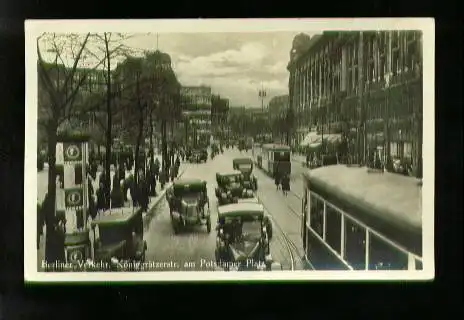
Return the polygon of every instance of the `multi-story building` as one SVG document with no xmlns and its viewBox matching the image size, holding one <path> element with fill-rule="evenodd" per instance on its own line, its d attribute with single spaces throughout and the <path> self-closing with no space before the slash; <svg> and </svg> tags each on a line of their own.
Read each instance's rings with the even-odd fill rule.
<svg viewBox="0 0 464 320">
<path fill-rule="evenodd" d="M 355 132 L 350 152 L 357 156 L 360 161 L 366 161 L 369 152 L 374 148 L 380 149 L 382 159 L 388 164 L 396 157 L 410 162 L 420 176 L 422 164 L 422 35 L 420 31 L 363 31 L 361 32 L 327 32 L 311 38 L 303 49 L 293 48 L 288 69 L 290 73 L 289 83 L 290 105 L 297 119 L 296 128 L 295 143 L 299 143 L 312 125 L 317 125 L 320 131 L 346 133 Z"/>
<path fill-rule="evenodd" d="M 181 96 L 182 112 L 184 120 L 187 141 L 195 145 L 199 143 L 208 143 L 211 138 L 211 116 L 212 98 L 211 87 L 205 86 L 181 86 Z"/>
</svg>

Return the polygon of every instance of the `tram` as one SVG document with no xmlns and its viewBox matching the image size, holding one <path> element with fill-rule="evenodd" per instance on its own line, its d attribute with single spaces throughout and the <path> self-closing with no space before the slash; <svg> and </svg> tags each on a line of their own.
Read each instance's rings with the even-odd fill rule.
<svg viewBox="0 0 464 320">
<path fill-rule="evenodd" d="M 282 174 L 286 173 L 291 174 L 291 149 L 289 146 L 277 144 L 264 144 L 260 146 L 255 144 L 253 147 L 253 156 L 254 160 L 259 168 L 263 169 L 268 175 L 274 177 L 277 170 L 279 170 Z"/>
<path fill-rule="evenodd" d="M 351 167 L 344 165 L 333 165 L 306 171 L 303 175 L 304 189 L 302 204 L 301 234 L 306 259 L 309 265 L 316 270 L 422 270 L 422 184 L 421 180 L 392 173 L 373 172 L 364 167 Z"/>
</svg>

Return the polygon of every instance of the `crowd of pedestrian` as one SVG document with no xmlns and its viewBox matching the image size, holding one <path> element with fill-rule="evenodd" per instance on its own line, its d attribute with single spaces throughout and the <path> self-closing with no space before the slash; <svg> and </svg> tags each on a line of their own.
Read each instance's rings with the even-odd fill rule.
<svg viewBox="0 0 464 320">
<path fill-rule="evenodd" d="M 100 212 L 101 213 L 111 208 L 119 208 L 127 206 L 139 206 L 146 212 L 148 209 L 150 197 L 157 197 L 156 187 L 159 182 L 162 190 L 169 180 L 173 181 L 179 174 L 181 153 L 179 153 L 172 165 L 169 160 L 164 171 L 159 160 L 160 159 L 153 157 L 148 162 L 148 166 L 138 169 L 136 182 L 130 161 L 122 161 L 121 165 L 113 166 L 114 172 L 112 179 L 109 197 L 105 191 L 105 185 L 108 179 L 105 173 L 101 172 L 97 180 L 98 163 L 93 162 L 87 166 L 88 170 L 87 180 L 89 205 L 88 210 L 89 216 L 94 220 Z M 50 204 L 48 193 L 47 193 L 42 204 L 37 204 L 37 248 L 39 248 L 41 237 L 43 233 L 43 228 L 46 223 L 46 218 L 53 215 L 46 215 L 46 210 L 54 210 L 54 205 Z M 62 188 L 63 186 L 61 177 L 57 176 L 58 188 Z"/>
</svg>

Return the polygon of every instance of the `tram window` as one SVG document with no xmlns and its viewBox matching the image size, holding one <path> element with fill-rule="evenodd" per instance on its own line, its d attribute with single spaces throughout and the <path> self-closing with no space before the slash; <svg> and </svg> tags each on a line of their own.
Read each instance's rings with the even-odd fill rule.
<svg viewBox="0 0 464 320">
<path fill-rule="evenodd" d="M 345 260 L 356 270 L 365 270 L 365 241 L 366 229 L 356 223 L 350 219 L 345 217 Z"/>
<path fill-rule="evenodd" d="M 310 225 L 313 230 L 322 237 L 323 237 L 323 221 L 324 203 L 322 200 L 313 195 L 310 195 Z"/>
<path fill-rule="evenodd" d="M 423 270 L 423 265 L 422 261 L 421 261 L 417 259 L 415 261 L 415 270 Z"/>
<path fill-rule="evenodd" d="M 326 241 L 337 253 L 341 254 L 341 214 L 339 211 L 328 205 L 326 207 Z"/>
<path fill-rule="evenodd" d="M 396 248 L 379 237 L 371 233 L 369 240 L 369 270 L 408 270 L 408 256 L 406 253 L 402 252 Z"/>
</svg>

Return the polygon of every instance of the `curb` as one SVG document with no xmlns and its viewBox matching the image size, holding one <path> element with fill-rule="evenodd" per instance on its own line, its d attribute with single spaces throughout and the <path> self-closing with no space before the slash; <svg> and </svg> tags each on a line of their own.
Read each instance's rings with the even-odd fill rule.
<svg viewBox="0 0 464 320">
<path fill-rule="evenodd" d="M 154 202 L 152 203 L 148 209 L 146 214 L 144 214 L 143 219 L 142 217 L 143 221 L 144 228 L 148 228 L 148 224 L 155 215 L 156 209 L 155 211 L 156 208 L 165 197 L 167 189 L 172 185 L 172 182 L 167 183 L 164 188 L 160 191 L 158 196 Z M 177 178 L 180 178 L 185 173 L 186 169 L 183 169 L 179 174 Z"/>
</svg>

